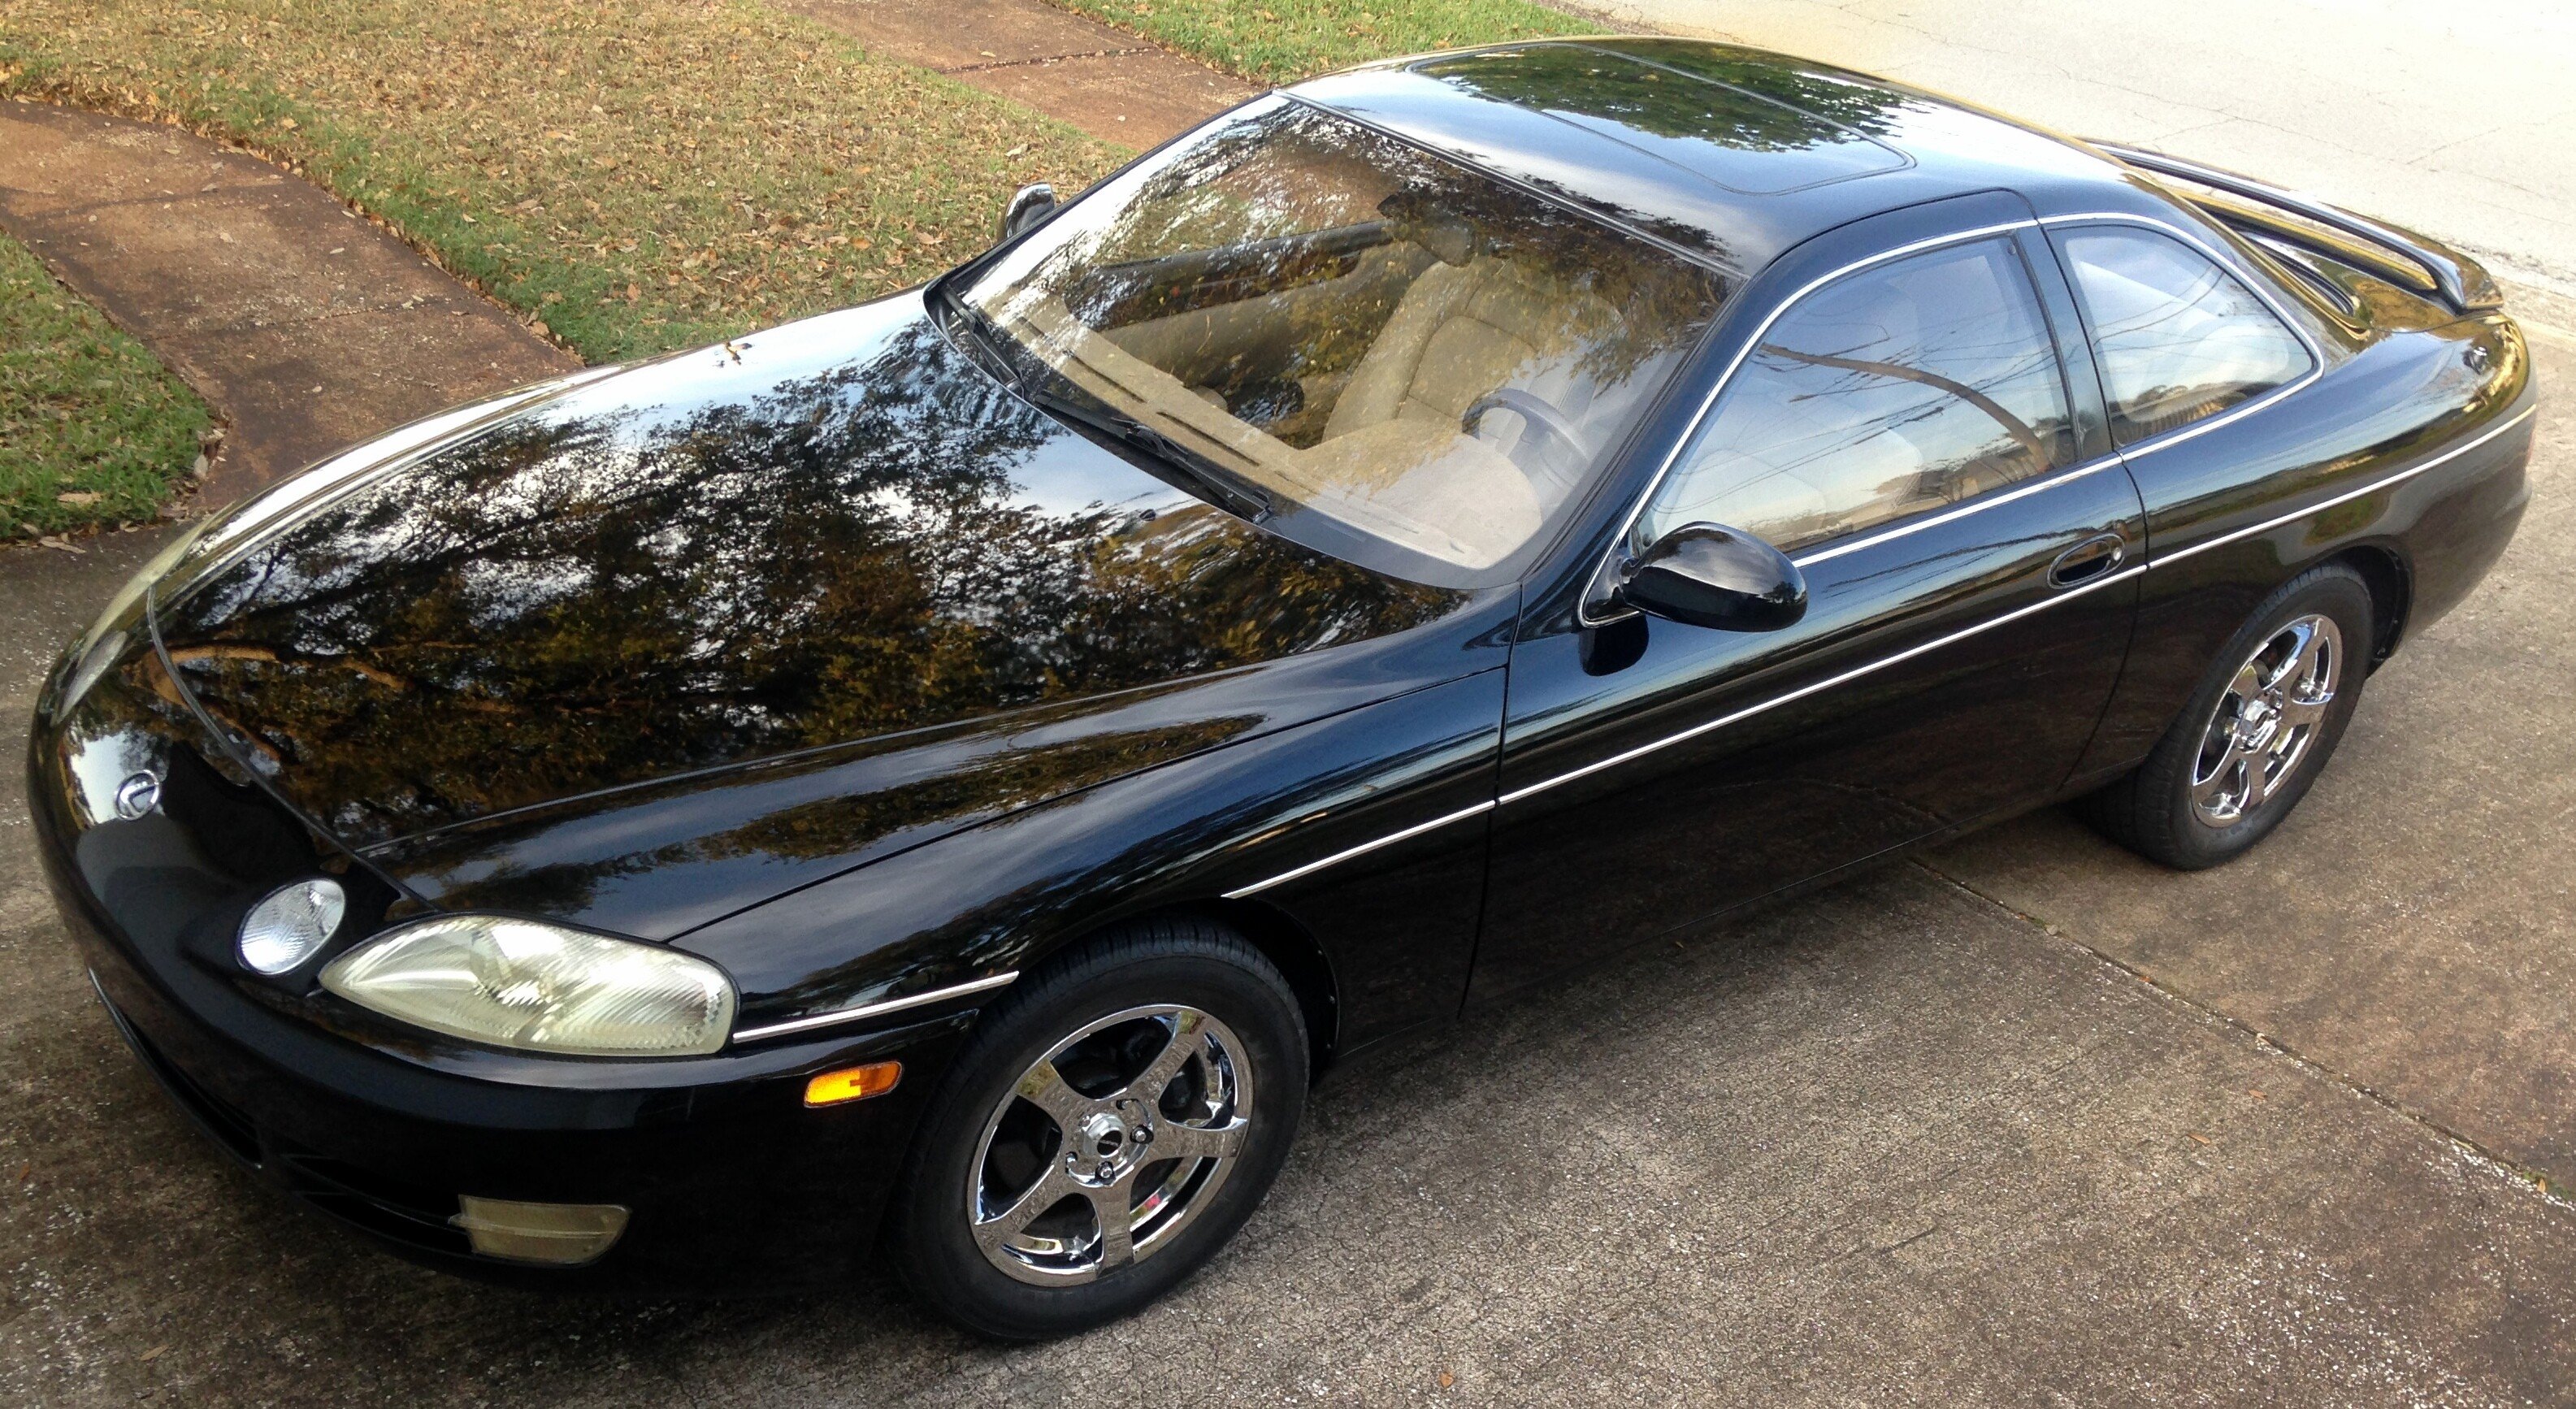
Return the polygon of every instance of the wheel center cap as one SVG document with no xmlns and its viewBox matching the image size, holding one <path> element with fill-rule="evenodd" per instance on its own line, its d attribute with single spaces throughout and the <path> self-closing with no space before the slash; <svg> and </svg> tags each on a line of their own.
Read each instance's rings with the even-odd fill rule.
<svg viewBox="0 0 2576 1409">
<path fill-rule="evenodd" d="M 2239 720 L 2237 734 L 2240 741 L 2245 747 L 2259 749 L 2270 741 L 2282 711 L 2283 702 L 2277 694 L 2268 692 L 2262 696 L 2248 702 Z"/>
<path fill-rule="evenodd" d="M 1094 1158 L 1102 1160 L 1114 1160 L 1129 1146 L 1130 1135 L 1125 1122 L 1113 1114 L 1102 1112 L 1089 1117 L 1081 1126 L 1081 1143 L 1084 1151 Z"/>
<path fill-rule="evenodd" d="M 1113 1184 L 1143 1160 L 1155 1134 L 1149 1120 L 1112 1110 L 1097 1111 L 1079 1122 L 1068 1135 L 1064 1157 L 1068 1172 L 1078 1181 L 1093 1186 Z"/>
</svg>

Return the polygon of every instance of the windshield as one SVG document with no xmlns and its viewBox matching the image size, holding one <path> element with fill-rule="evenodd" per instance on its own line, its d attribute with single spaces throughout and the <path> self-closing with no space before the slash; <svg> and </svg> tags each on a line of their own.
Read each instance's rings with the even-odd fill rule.
<svg viewBox="0 0 2576 1409">
<path fill-rule="evenodd" d="M 1083 197 L 957 291 L 1041 402 L 1178 468 L 1211 497 L 1311 546 L 1417 581 L 1460 587 L 1509 580 L 1547 540 L 1714 314 L 1723 293 L 1717 274 L 1638 238 L 1337 116 L 1276 96 L 1221 118 Z"/>
</svg>

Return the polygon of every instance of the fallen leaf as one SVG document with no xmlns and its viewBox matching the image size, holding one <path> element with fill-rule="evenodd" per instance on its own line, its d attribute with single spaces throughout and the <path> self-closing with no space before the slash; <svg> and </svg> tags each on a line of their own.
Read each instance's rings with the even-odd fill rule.
<svg viewBox="0 0 2576 1409">
<path fill-rule="evenodd" d="M 1452 1387 L 1455 1382 L 1453 1375 L 1444 1368 L 1437 1372 L 1436 1377 L 1439 1387 L 1445 1390 Z"/>
<path fill-rule="evenodd" d="M 140 1356 L 140 1360 L 147 1362 L 154 1361 L 168 1351 L 168 1345 L 155 1345 Z"/>
<path fill-rule="evenodd" d="M 100 493 L 87 491 L 69 491 L 56 494 L 57 503 L 68 506 L 83 507 L 95 504 L 103 497 Z"/>
<path fill-rule="evenodd" d="M 2258 1088 L 2249 1088 L 2250 1094 L 2258 1099 L 2268 1099 L 2265 1092 Z"/>
<path fill-rule="evenodd" d="M 2197 1132 L 2186 1132 L 2189 1138 L 2202 1145 L 2206 1146 L 2214 1143 L 2210 1138 Z"/>
<path fill-rule="evenodd" d="M 85 552 L 60 536 L 49 536 L 38 539 L 41 546 L 81 556 Z"/>
</svg>

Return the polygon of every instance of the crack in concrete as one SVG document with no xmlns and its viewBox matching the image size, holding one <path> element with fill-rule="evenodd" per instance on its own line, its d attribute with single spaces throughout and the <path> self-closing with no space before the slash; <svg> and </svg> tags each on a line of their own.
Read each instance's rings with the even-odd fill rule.
<svg viewBox="0 0 2576 1409">
<path fill-rule="evenodd" d="M 2149 972 L 2083 941 L 2056 926 L 1918 858 L 1910 864 L 1934 880 L 1986 904 L 2039 932 L 2044 938 L 2077 950 L 2103 965 L 2143 983 L 2157 995 L 2207 1023 L 2249 1039 L 2258 1051 L 2281 1058 L 2305 1075 L 2387 1111 L 2447 1144 L 2465 1159 L 2501 1175 L 2557 1210 L 2576 1214 L 2576 1200 L 2559 1193 L 2549 1173 L 2502 1154 L 2343 1071 L 2296 1050 L 2249 1023 L 2156 980 Z"/>
</svg>

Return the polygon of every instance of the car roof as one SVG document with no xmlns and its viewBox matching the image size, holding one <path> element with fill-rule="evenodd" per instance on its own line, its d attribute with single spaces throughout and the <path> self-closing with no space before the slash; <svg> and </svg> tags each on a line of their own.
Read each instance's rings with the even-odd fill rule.
<svg viewBox="0 0 2576 1409">
<path fill-rule="evenodd" d="M 1286 91 L 1588 209 L 1707 262 L 1740 282 L 1803 239 L 1852 220 L 1956 194 L 2047 185 L 2127 185 L 2116 162 L 2053 134 L 1941 96 L 1777 53 L 1707 41 L 1621 36 L 1515 43 L 1387 61 L 1313 79 Z"/>
</svg>

